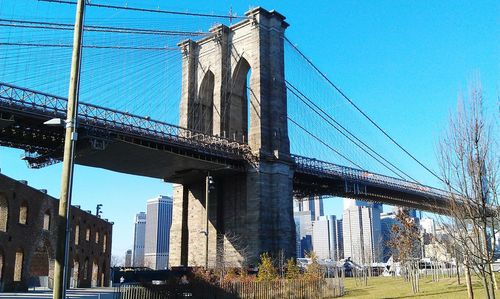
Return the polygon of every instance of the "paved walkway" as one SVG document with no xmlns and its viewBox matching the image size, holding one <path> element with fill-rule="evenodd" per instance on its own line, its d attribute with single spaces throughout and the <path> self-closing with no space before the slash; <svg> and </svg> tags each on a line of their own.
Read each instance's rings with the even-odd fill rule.
<svg viewBox="0 0 500 299">
<path fill-rule="evenodd" d="M 74 289 L 68 290 L 67 294 L 67 298 L 72 299 L 113 299 L 113 288 L 94 288 L 90 289 Z M 29 299 L 42 298 L 40 299 L 52 298 L 52 290 L 46 290 L 44 291 L 34 291 L 22 293 L 0 293 L 0 298 L 19 299 Z"/>
</svg>

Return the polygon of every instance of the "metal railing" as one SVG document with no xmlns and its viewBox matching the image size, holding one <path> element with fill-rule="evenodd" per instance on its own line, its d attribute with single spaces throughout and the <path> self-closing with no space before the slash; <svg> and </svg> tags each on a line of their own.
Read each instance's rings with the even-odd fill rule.
<svg viewBox="0 0 500 299">
<path fill-rule="evenodd" d="M 180 145 L 195 148 L 199 151 L 212 153 L 215 151 L 222 155 L 240 159 L 246 157 L 250 151 L 249 145 L 227 138 L 206 134 L 189 129 L 144 117 L 87 103 L 79 102 L 78 118 L 79 126 L 102 129 L 118 133 L 149 138 L 165 142 L 176 143 Z M 0 82 L 0 106 L 12 110 L 25 112 L 45 118 L 55 117 L 64 118 L 66 114 L 67 99 L 57 96 Z"/>
<path fill-rule="evenodd" d="M 79 103 L 78 120 L 79 126 L 102 129 L 109 132 L 151 139 L 155 141 L 165 142 L 195 149 L 199 152 L 219 155 L 235 159 L 244 159 L 255 163 L 255 159 L 248 144 L 243 143 L 220 136 L 208 135 L 200 132 L 144 117 L 87 103 Z M 383 186 L 388 186 L 392 189 L 411 191 L 418 194 L 442 198 L 448 197 L 449 193 L 443 190 L 359 169 L 343 166 L 328 162 L 297 155 L 292 155 L 295 162 L 297 171 L 314 175 L 339 177 L 343 179 Z M 0 82 L 0 107 L 15 111 L 19 111 L 40 117 L 45 119 L 55 117 L 64 118 L 66 114 L 67 99 L 57 96 Z"/>
<path fill-rule="evenodd" d="M 446 198 L 449 197 L 449 193 L 443 190 L 408 181 L 359 169 L 343 166 L 328 162 L 297 155 L 292 155 L 296 165 L 296 170 L 302 172 L 315 175 L 324 176 L 332 176 L 359 182 L 363 182 L 383 186 L 389 186 L 395 189 L 408 191 L 412 191 L 419 194 L 442 198 Z"/>
</svg>

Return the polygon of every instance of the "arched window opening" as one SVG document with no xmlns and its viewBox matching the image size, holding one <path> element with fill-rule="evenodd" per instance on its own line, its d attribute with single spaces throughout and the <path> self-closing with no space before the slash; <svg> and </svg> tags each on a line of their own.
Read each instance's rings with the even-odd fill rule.
<svg viewBox="0 0 500 299">
<path fill-rule="evenodd" d="M 75 227 L 74 242 L 75 245 L 79 245 L 79 234 L 80 228 L 78 224 Z"/>
<path fill-rule="evenodd" d="M 50 210 L 48 210 L 44 213 L 43 224 L 43 228 L 44 230 L 48 230 L 50 229 L 50 225 L 51 217 Z"/>
<path fill-rule="evenodd" d="M 99 242 L 99 233 L 100 232 L 96 231 L 95 239 L 95 243 L 98 244 Z"/>
<path fill-rule="evenodd" d="M 3 252 L 4 251 L 0 250 L 0 282 L 4 281 L 3 280 L 3 275 L 4 261 L 4 257 Z"/>
<path fill-rule="evenodd" d="M 21 224 L 27 224 L 28 216 L 28 206 L 27 202 L 23 202 L 20 207 L 19 214 L 19 221 L 17 221 Z"/>
<path fill-rule="evenodd" d="M 241 57 L 234 70 L 229 90 L 229 95 L 227 99 L 227 102 L 224 108 L 224 130 L 227 137 L 241 141 L 247 142 L 250 122 L 249 119 L 249 97 L 248 86 L 250 81 L 251 69 L 247 60 Z"/>
<path fill-rule="evenodd" d="M 98 262 L 94 261 L 92 267 L 92 273 L 91 286 L 93 287 L 97 287 L 98 285 L 98 280 L 99 274 L 98 276 L 99 270 Z"/>
<path fill-rule="evenodd" d="M 79 269 L 79 263 L 77 259 L 75 257 L 75 259 L 73 262 L 73 267 L 71 275 L 71 285 L 73 288 L 77 288 L 78 287 Z"/>
<path fill-rule="evenodd" d="M 90 241 L 90 237 L 91 233 L 90 228 L 87 228 L 86 230 L 86 234 L 85 239 L 86 241 Z"/>
<path fill-rule="evenodd" d="M 190 128 L 201 132 L 205 134 L 213 134 L 213 104 L 214 82 L 214 75 L 209 69 L 205 74 L 201 82 L 198 94 L 191 106 Z"/>
<path fill-rule="evenodd" d="M 2 232 L 6 232 L 7 230 L 8 210 L 8 204 L 7 200 L 4 196 L 0 195 L 0 231 Z"/>
<path fill-rule="evenodd" d="M 107 234 L 104 234 L 103 239 L 103 253 L 106 253 L 107 247 Z"/>
<path fill-rule="evenodd" d="M 104 287 L 105 285 L 106 280 L 105 279 L 105 273 L 104 269 L 106 269 L 106 262 L 104 262 L 102 263 L 101 274 L 100 287 Z"/>
<path fill-rule="evenodd" d="M 87 257 L 84 262 L 83 269 L 83 279 L 86 280 L 88 279 L 88 265 L 89 261 Z"/>
<path fill-rule="evenodd" d="M 13 278 L 14 282 L 18 282 L 22 280 L 22 276 L 24 255 L 23 251 L 20 249 L 19 248 L 16 252 L 15 256 L 14 271 L 14 276 Z"/>
<path fill-rule="evenodd" d="M 29 277 L 48 277 L 50 269 L 50 263 L 48 249 L 45 245 L 41 244 L 36 248 L 33 254 L 30 261 L 29 268 Z"/>
</svg>

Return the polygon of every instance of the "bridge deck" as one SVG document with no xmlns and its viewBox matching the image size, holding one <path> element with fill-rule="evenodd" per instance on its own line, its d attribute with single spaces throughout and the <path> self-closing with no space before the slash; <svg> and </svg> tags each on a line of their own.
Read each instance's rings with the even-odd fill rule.
<svg viewBox="0 0 500 299">
<path fill-rule="evenodd" d="M 181 178 L 190 178 L 186 173 L 193 173 L 193 177 L 199 176 L 199 172 L 217 169 L 222 172 L 242 170 L 246 167 L 250 167 L 249 161 L 255 161 L 248 145 L 217 136 L 208 135 L 174 125 L 131 114 L 80 102 L 78 114 L 79 139 L 76 162 L 83 165 L 98 167 L 121 172 L 164 179 L 171 182 L 182 182 Z M 382 175 L 301 156 L 292 155 L 295 162 L 294 191 L 297 196 L 328 195 L 361 199 L 412 207 L 433 212 L 446 213 L 447 192 L 427 186 Z M 27 161 L 34 167 L 40 167 L 61 159 L 62 155 L 63 129 L 45 126 L 43 122 L 52 118 L 65 118 L 67 100 L 64 98 L 0 82 L 0 145 L 20 148 L 27 151 Z"/>
</svg>

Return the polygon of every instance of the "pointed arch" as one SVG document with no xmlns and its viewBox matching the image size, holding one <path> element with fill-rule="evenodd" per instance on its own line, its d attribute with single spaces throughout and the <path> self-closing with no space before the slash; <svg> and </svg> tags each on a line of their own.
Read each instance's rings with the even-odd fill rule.
<svg viewBox="0 0 500 299">
<path fill-rule="evenodd" d="M 248 90 L 251 73 L 251 67 L 247 60 L 243 57 L 241 57 L 234 69 L 231 81 L 229 93 L 225 109 L 226 114 L 224 118 L 224 129 L 227 133 L 227 137 L 247 142 L 248 140 L 249 123 L 248 109 L 249 105 Z"/>
<path fill-rule="evenodd" d="M 191 105 L 191 110 L 192 116 L 190 120 L 190 124 L 189 128 L 195 130 L 199 131 L 205 134 L 213 134 L 213 107 L 214 89 L 215 77 L 212 71 L 207 70 L 202 80 L 198 91 L 197 96 Z"/>
</svg>

